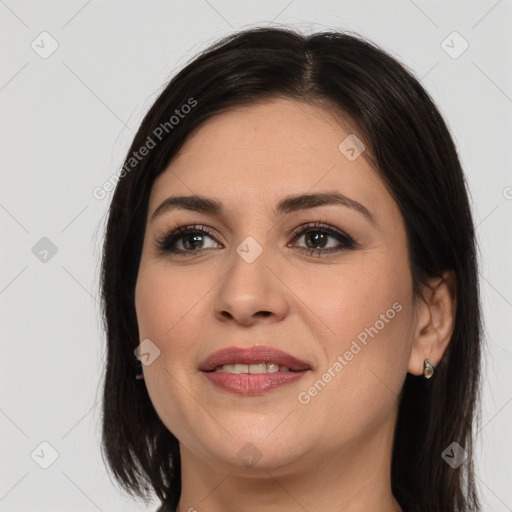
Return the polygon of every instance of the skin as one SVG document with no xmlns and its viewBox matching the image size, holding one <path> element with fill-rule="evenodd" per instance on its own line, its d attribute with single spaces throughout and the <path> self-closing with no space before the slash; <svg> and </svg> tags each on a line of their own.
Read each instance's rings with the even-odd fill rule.
<svg viewBox="0 0 512 512">
<path fill-rule="evenodd" d="M 408 263 L 405 226 L 400 211 L 364 152 L 352 162 L 337 147 L 351 131 L 349 125 L 329 110 L 284 99 L 275 100 L 226 112 L 208 120 L 195 132 L 153 186 L 135 298 L 140 340 L 149 339 L 160 349 L 160 356 L 144 368 L 145 384 L 158 415 L 180 442 L 182 478 L 181 511 L 298 511 L 393 512 L 402 510 L 392 494 L 390 475 L 392 442 L 401 391 L 407 372 L 422 376 L 424 359 L 439 364 L 453 331 L 455 304 L 453 273 L 445 272 L 444 279 L 433 278 L 423 290 L 424 300 L 414 300 Z M 239 396 L 214 387 L 197 368 L 200 362 L 214 351 L 231 346 L 246 347 L 269 344 L 309 363 L 312 370 L 297 382 L 254 397 Z M 286 195 L 336 190 L 365 206 L 375 218 L 375 225 L 354 209 L 339 205 L 329 205 L 273 217 L 274 206 Z M 206 225 L 216 236 L 203 235 L 204 252 L 179 256 L 157 252 L 156 240 L 166 234 L 175 222 Z M 321 246 L 311 233 L 295 237 L 292 230 L 306 223 L 319 221 L 334 227 L 357 239 L 359 247 L 317 256 L 299 251 L 303 248 Z M 298 400 L 299 393 L 306 391 L 349 349 L 360 333 L 377 322 L 397 302 L 402 307 L 361 349 L 306 405 Z M 182 209 L 170 211 L 151 220 L 151 214 L 168 196 L 199 194 L 221 201 L 226 211 L 221 217 Z M 264 251 L 249 265 L 235 250 L 248 235 L 254 238 Z M 260 460 L 251 467 L 239 456 L 248 442 Z M 329 234 L 328 247 L 340 247 L 340 242 Z M 185 236 L 177 246 L 184 249 Z"/>
</svg>

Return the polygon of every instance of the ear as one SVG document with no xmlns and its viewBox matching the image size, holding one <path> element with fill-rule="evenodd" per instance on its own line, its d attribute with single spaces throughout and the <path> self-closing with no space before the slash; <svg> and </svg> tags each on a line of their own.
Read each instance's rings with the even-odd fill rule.
<svg viewBox="0 0 512 512">
<path fill-rule="evenodd" d="M 439 364 L 450 341 L 454 329 L 456 308 L 456 279 L 453 270 L 447 270 L 441 277 L 431 278 L 422 290 L 422 298 L 416 303 L 416 324 L 414 334 L 414 339 L 408 367 L 408 372 L 414 375 L 422 375 L 425 359 L 429 360 L 435 367 Z"/>
</svg>

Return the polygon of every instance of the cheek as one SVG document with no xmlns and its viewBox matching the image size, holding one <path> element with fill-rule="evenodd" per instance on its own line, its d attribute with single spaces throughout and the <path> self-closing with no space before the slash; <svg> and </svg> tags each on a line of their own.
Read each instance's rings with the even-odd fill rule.
<svg viewBox="0 0 512 512">
<path fill-rule="evenodd" d="M 135 306 L 139 330 L 140 340 L 147 338 L 156 341 L 161 338 L 161 334 L 163 331 L 163 324 L 165 319 L 164 310 L 166 301 L 165 286 L 161 280 L 156 279 L 157 276 L 147 271 L 138 277 L 135 293 Z"/>
<path fill-rule="evenodd" d="M 159 389 L 168 394 L 170 388 L 177 388 L 173 390 L 174 396 L 180 396 L 182 390 L 178 384 L 186 381 L 190 375 L 197 371 L 197 362 L 195 357 L 201 340 L 206 338 L 205 329 L 207 315 L 211 315 L 210 296 L 208 292 L 214 285 L 216 281 L 210 281 L 207 273 L 193 273 L 188 270 L 176 271 L 163 264 L 152 264 L 147 266 L 138 278 L 135 294 L 135 302 L 140 340 L 149 339 L 160 349 L 159 357 L 154 363 L 144 368 L 144 375 L 152 398 L 157 398 Z M 172 400 L 172 396 L 167 396 L 166 400 Z"/>
<path fill-rule="evenodd" d="M 174 333 L 182 329 L 197 313 L 200 309 L 199 301 L 204 293 L 204 283 L 198 278 L 167 269 L 162 265 L 155 264 L 147 267 L 139 276 L 135 292 L 135 304 L 140 335 L 142 339 L 147 338 L 154 339 L 156 343 L 165 345 L 168 339 L 173 337 Z"/>
<path fill-rule="evenodd" d="M 187 390 L 187 374 L 190 370 L 186 363 L 191 364 L 190 359 L 191 349 L 191 331 L 198 321 L 194 319 L 199 298 L 197 293 L 191 293 L 191 280 L 165 270 L 157 265 L 147 266 L 139 275 L 135 292 L 135 304 L 140 336 L 140 340 L 148 338 L 157 345 L 160 350 L 159 356 L 149 365 L 144 367 L 144 382 L 153 405 L 158 415 L 170 431 L 179 439 L 188 439 L 187 427 L 195 418 L 189 418 L 190 394 Z M 190 444 L 195 440 L 189 439 Z"/>
<path fill-rule="evenodd" d="M 317 327 L 316 334 L 324 339 L 324 351 L 331 357 L 349 349 L 352 340 L 359 339 L 363 344 L 366 339 L 379 339 L 383 340 L 379 345 L 383 350 L 392 349 L 394 345 L 401 343 L 399 334 L 407 326 L 410 313 L 408 306 L 410 299 L 410 281 L 407 267 L 397 266 L 390 257 L 388 264 L 383 257 L 376 254 L 372 262 L 346 264 L 338 268 L 331 266 L 328 270 L 304 276 L 296 280 L 293 290 L 303 303 L 301 314 L 311 318 Z"/>
<path fill-rule="evenodd" d="M 336 411 L 360 411 L 363 416 L 370 414 L 379 416 L 379 410 L 388 411 L 401 389 L 406 373 L 412 342 L 413 309 L 411 301 L 411 284 L 407 263 L 398 265 L 390 258 L 375 257 L 375 264 L 356 265 L 332 271 L 322 287 L 312 285 L 314 280 L 302 280 L 302 289 L 297 295 L 308 297 L 307 305 L 321 321 L 316 323 L 323 328 L 316 333 L 324 354 L 318 372 L 307 386 L 315 386 L 310 395 L 306 385 L 304 401 L 311 397 L 311 404 L 320 419 L 323 410 L 333 410 L 327 405 L 337 403 Z M 350 421 L 347 417 L 342 422 Z"/>
</svg>

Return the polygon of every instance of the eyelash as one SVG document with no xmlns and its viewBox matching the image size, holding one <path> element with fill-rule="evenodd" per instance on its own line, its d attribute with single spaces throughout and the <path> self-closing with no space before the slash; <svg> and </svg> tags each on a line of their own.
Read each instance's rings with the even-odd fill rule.
<svg viewBox="0 0 512 512">
<path fill-rule="evenodd" d="M 354 238 L 331 226 L 318 222 L 308 223 L 297 228 L 293 231 L 294 239 L 311 232 L 322 232 L 336 239 L 344 245 L 342 247 L 323 249 L 311 249 L 300 247 L 297 249 L 310 255 L 320 256 L 327 253 L 333 253 L 345 250 L 352 250 L 358 247 L 358 243 Z M 199 254 L 208 249 L 202 249 L 186 251 L 174 248 L 174 244 L 185 235 L 190 234 L 201 234 L 206 235 L 215 240 L 214 235 L 210 232 L 206 226 L 195 224 L 193 225 L 175 225 L 166 233 L 156 240 L 156 247 L 159 252 L 166 254 L 171 253 L 171 254 L 187 256 L 190 254 Z"/>
</svg>

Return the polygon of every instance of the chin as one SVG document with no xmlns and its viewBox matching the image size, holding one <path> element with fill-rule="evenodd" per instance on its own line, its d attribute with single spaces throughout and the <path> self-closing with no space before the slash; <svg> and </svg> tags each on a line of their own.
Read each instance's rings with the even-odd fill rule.
<svg viewBox="0 0 512 512">
<path fill-rule="evenodd" d="M 203 439 L 203 449 L 209 453 L 211 458 L 223 465 L 227 471 L 233 471 L 233 466 L 237 468 L 237 472 L 243 469 L 242 473 L 256 475 L 260 471 L 273 470 L 293 465 L 295 461 L 300 460 L 304 454 L 304 447 L 302 443 L 298 443 L 292 432 L 284 430 L 278 434 L 274 431 L 276 423 L 272 421 L 268 423 L 270 428 L 265 429 L 265 434 L 259 431 L 254 432 L 254 427 L 248 428 L 241 425 L 236 430 L 229 430 L 233 437 L 226 435 L 220 440 Z"/>
</svg>

